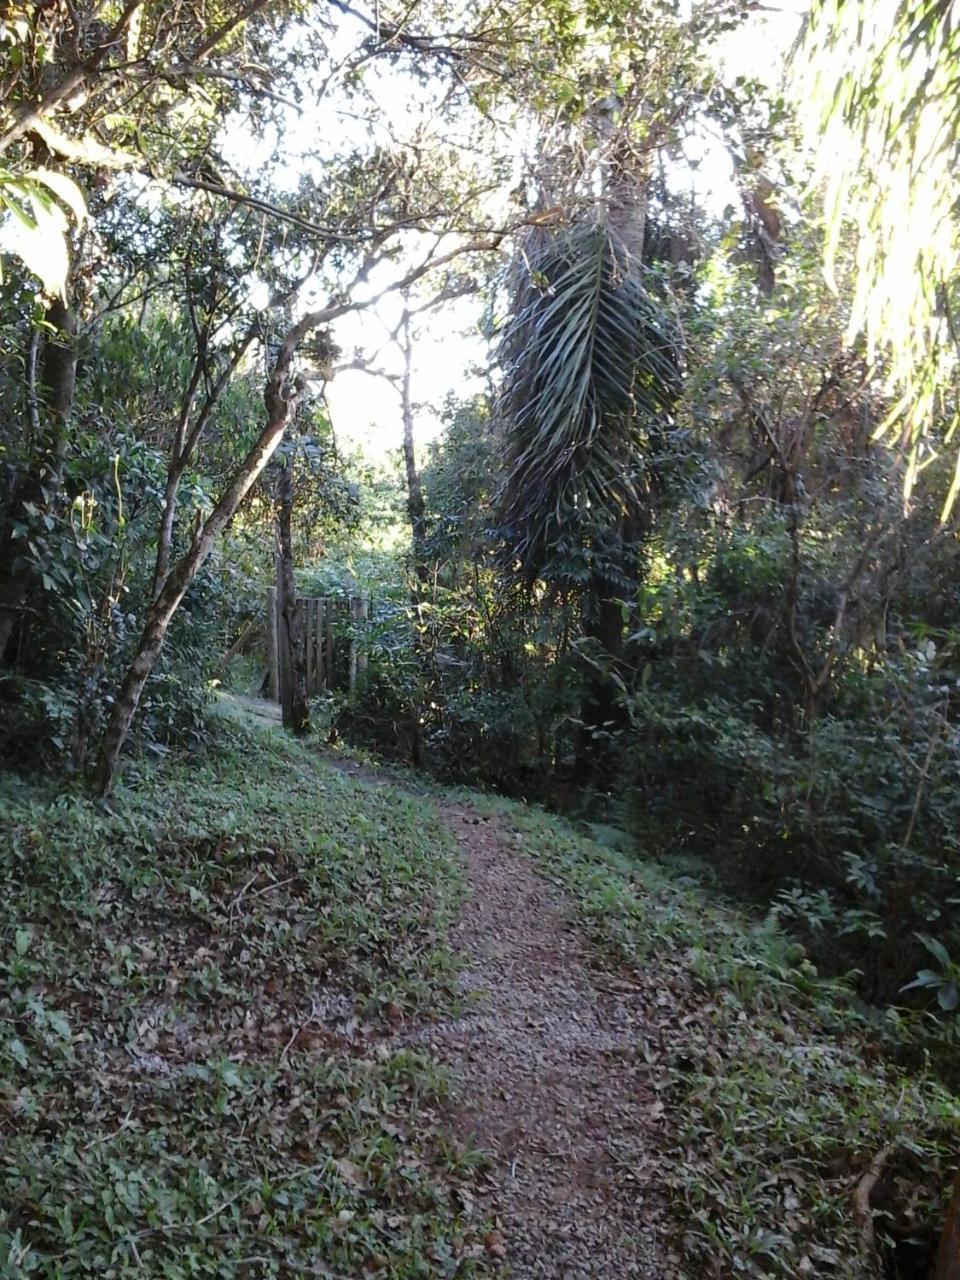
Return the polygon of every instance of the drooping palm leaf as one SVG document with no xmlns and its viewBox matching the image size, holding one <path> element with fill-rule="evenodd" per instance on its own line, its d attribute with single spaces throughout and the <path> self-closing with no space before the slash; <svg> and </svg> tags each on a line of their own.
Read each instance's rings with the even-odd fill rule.
<svg viewBox="0 0 960 1280">
<path fill-rule="evenodd" d="M 598 220 L 530 241 L 521 260 L 511 320 L 504 339 L 506 376 L 501 405 L 506 441 L 506 477 L 501 498 L 501 522 L 507 533 L 511 557 L 529 579 L 541 574 L 572 527 L 608 524 L 630 516 L 642 506 L 650 434 L 666 424 L 680 387 L 679 343 L 667 308 L 648 285 L 648 272 L 611 225 Z"/>
</svg>

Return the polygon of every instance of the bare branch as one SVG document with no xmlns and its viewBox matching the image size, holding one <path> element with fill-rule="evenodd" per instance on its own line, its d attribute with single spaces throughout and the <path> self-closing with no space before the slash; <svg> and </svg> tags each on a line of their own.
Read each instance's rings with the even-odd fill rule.
<svg viewBox="0 0 960 1280">
<path fill-rule="evenodd" d="M 249 0 L 248 4 L 243 7 L 240 11 L 215 31 L 210 34 L 193 52 L 192 61 L 198 63 L 227 38 L 237 27 L 268 6 L 271 0 Z"/>
</svg>

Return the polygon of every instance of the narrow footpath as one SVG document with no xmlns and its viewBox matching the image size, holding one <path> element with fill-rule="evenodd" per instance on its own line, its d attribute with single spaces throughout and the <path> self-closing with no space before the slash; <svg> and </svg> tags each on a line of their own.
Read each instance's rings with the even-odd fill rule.
<svg viewBox="0 0 960 1280">
<path fill-rule="evenodd" d="M 599 971 L 559 895 L 498 829 L 497 819 L 485 820 L 462 807 L 442 803 L 439 809 L 460 842 L 468 869 L 471 894 L 450 943 L 465 957 L 464 987 L 475 1002 L 472 1012 L 454 1022 L 424 1029 L 422 1039 L 457 1079 L 456 1118 L 461 1135 L 492 1154 L 485 1209 L 498 1225 L 489 1244 L 514 1277 L 601 1280 L 625 1277 L 666 1280 L 669 1271 L 659 1262 L 654 1229 L 655 1214 L 636 1178 L 651 1156 L 656 1101 L 643 1083 L 637 1033 L 639 993 L 630 982 Z"/>
<path fill-rule="evenodd" d="M 479 1213 L 494 1222 L 486 1247 L 514 1280 L 688 1280 L 659 1244 L 656 1226 L 662 1217 L 655 1180 L 661 1107 L 648 1085 L 643 1052 L 652 996 L 633 974 L 618 973 L 609 960 L 601 962 L 573 920 L 573 907 L 517 847 L 500 819 L 482 817 L 466 805 L 438 800 L 438 812 L 460 843 L 470 891 L 449 943 L 465 963 L 460 982 L 469 1010 L 455 1020 L 426 1024 L 399 1034 L 449 1068 L 454 1082 L 453 1121 L 460 1139 L 490 1154 Z M 332 758 L 331 765 L 366 782 L 424 794 L 403 779 L 344 758 Z"/>
</svg>

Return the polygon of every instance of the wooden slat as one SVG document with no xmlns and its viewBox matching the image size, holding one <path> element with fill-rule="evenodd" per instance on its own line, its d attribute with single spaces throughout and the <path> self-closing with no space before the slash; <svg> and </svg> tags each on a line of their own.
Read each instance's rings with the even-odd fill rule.
<svg viewBox="0 0 960 1280">
<path fill-rule="evenodd" d="M 323 689 L 324 685 L 323 674 L 323 601 L 317 598 L 314 602 L 314 658 L 316 687 L 315 692 L 319 694 Z"/>
<path fill-rule="evenodd" d="M 325 655 L 325 664 L 327 688 L 334 689 L 334 669 L 335 649 L 333 622 L 333 602 L 328 598 L 324 603 Z"/>
<path fill-rule="evenodd" d="M 268 688 L 268 699 L 275 702 L 279 702 L 279 665 L 277 619 L 277 592 L 276 587 L 269 587 L 266 594 L 267 634 Z"/>
<path fill-rule="evenodd" d="M 313 601 L 308 598 L 304 598 L 301 602 L 303 621 L 304 665 L 305 669 L 307 697 L 311 696 L 315 692 L 314 683 L 312 631 L 313 613 L 312 607 Z"/>
<path fill-rule="evenodd" d="M 351 629 L 348 669 L 348 686 L 351 693 L 355 688 L 358 666 L 358 641 L 355 629 Z M 354 596 L 349 603 L 351 623 L 355 626 L 360 617 L 360 600 Z"/>
</svg>

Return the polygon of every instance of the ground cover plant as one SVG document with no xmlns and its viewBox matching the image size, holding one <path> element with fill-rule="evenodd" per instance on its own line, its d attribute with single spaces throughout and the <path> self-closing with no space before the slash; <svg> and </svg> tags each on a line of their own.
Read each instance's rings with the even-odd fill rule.
<svg viewBox="0 0 960 1280">
<path fill-rule="evenodd" d="M 471 1225 L 455 1192 L 473 1176 L 471 1163 L 445 1138 L 437 1107 L 445 1083 L 425 1057 L 384 1036 L 413 1017 L 434 1017 L 451 1006 L 455 965 L 444 936 L 461 887 L 450 840 L 430 812 L 394 791 L 373 790 L 290 750 L 281 740 L 226 724 L 211 747 L 188 760 L 141 766 L 135 784 L 106 809 L 51 784 L 6 777 L 3 782 L 2 1026 L 0 1256 L 4 1276 L 438 1275 L 470 1271 Z"/>
</svg>

